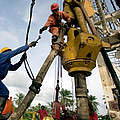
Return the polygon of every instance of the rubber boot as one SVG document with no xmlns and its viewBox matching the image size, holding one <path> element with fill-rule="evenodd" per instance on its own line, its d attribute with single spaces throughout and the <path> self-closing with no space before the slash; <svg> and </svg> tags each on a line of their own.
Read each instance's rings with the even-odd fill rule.
<svg viewBox="0 0 120 120">
<path fill-rule="evenodd" d="M 2 116 L 2 112 L 4 109 L 6 102 L 7 99 L 4 97 L 0 97 L 0 120 L 6 120 L 10 115 L 10 113 L 3 115 Z"/>
</svg>

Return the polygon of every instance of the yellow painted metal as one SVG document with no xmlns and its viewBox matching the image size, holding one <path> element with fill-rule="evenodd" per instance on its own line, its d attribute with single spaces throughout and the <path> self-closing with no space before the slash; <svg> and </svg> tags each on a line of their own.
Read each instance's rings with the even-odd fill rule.
<svg viewBox="0 0 120 120">
<path fill-rule="evenodd" d="M 83 4 L 86 11 L 89 17 L 93 16 L 95 12 L 94 13 L 93 2 L 88 0 L 84 0 L 84 3 Z M 72 9 L 70 8 L 70 4 L 72 4 L 73 0 L 64 0 L 64 8 L 63 6 L 64 11 L 68 13 L 72 19 L 75 19 L 74 13 Z M 82 3 L 77 1 L 77 3 L 81 4 Z"/>
<path fill-rule="evenodd" d="M 93 16 L 95 12 L 94 13 L 93 2 L 92 1 L 86 0 L 85 0 L 84 7 L 89 17 Z"/>
<path fill-rule="evenodd" d="M 23 120 L 23 116 L 21 116 L 20 120 Z"/>
<path fill-rule="evenodd" d="M 32 118 L 32 120 L 35 120 L 36 118 L 36 112 L 32 112 L 28 111 L 26 112 L 33 115 Z M 24 120 L 22 115 L 20 119 L 20 120 Z M 52 120 L 52 119 L 51 118 L 51 120 Z"/>
<path fill-rule="evenodd" d="M 70 9 L 70 5 L 72 1 L 73 0 L 64 0 L 63 6 L 63 10 L 67 13 L 69 14 L 72 19 L 75 19 L 74 13 L 73 12 L 71 8 Z"/>
<path fill-rule="evenodd" d="M 80 28 L 82 32 L 89 33 L 88 30 L 85 18 L 84 17 L 82 10 L 78 7 L 74 7 L 76 8 L 73 8 L 76 18 L 76 23 L 77 21 L 78 25 Z"/>
<path fill-rule="evenodd" d="M 102 42 L 102 46 L 105 48 L 110 48 L 111 47 L 110 44 L 103 41 Z"/>
<path fill-rule="evenodd" d="M 45 117 L 44 116 L 43 120 L 55 120 L 51 117 L 47 117 L 49 116 Z"/>
<path fill-rule="evenodd" d="M 88 29 L 87 26 L 86 21 L 82 12 L 81 7 L 80 9 L 79 5 L 75 5 L 75 7 L 71 8 L 72 3 L 73 4 L 77 4 L 74 2 L 72 1 L 74 0 L 65 0 L 64 3 L 64 11 L 68 13 L 70 16 L 72 20 L 72 22 L 80 27 L 82 32 L 84 32 L 88 33 Z M 80 2 L 76 3 L 78 4 L 82 3 Z M 84 1 L 83 4 L 84 6 Z"/>
<path fill-rule="evenodd" d="M 33 114 L 32 120 L 35 120 L 36 118 L 36 112 L 31 112 L 27 111 L 27 113 L 32 114 Z M 51 117 L 47 116 L 46 118 L 45 116 L 43 120 L 55 120 Z M 22 120 L 23 120 L 23 116 L 19 119 Z"/>
<path fill-rule="evenodd" d="M 35 119 L 36 112 L 33 112 L 33 116 L 32 120 L 36 120 Z"/>
<path fill-rule="evenodd" d="M 90 74 L 92 70 L 96 65 L 96 59 L 101 47 L 102 47 L 102 42 L 95 36 L 91 34 L 87 33 L 80 32 L 78 29 L 74 28 L 70 28 L 70 30 L 68 32 L 68 39 L 64 46 L 63 50 L 62 51 L 63 58 L 62 61 L 63 66 L 69 73 L 69 75 L 75 74 L 73 73 L 76 72 L 80 71 L 85 72 L 87 76 L 90 75 Z"/>
</svg>

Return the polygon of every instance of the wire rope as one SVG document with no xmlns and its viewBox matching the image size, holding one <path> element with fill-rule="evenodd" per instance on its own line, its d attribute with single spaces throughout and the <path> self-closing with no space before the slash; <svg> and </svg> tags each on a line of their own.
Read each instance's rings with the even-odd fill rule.
<svg viewBox="0 0 120 120">
<path fill-rule="evenodd" d="M 27 29 L 26 38 L 26 44 L 28 44 L 28 39 L 30 28 L 32 17 L 33 9 L 34 3 L 35 5 L 35 0 L 32 0 L 30 11 L 30 15 L 29 22 Z M 25 68 L 30 79 L 33 80 L 34 80 L 34 76 L 29 64 L 27 58 L 24 62 Z M 37 40 L 38 42 L 38 39 Z M 28 66 L 28 67 L 27 68 L 27 66 Z"/>
</svg>

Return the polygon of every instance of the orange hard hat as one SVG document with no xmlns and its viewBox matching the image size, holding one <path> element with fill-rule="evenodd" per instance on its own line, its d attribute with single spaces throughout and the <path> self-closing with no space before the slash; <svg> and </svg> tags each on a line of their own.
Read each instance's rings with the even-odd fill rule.
<svg viewBox="0 0 120 120">
<path fill-rule="evenodd" d="M 10 48 L 6 47 L 5 47 L 1 49 L 0 53 L 2 53 L 6 51 L 11 50 Z"/>
<path fill-rule="evenodd" d="M 51 6 L 51 11 L 56 10 L 54 9 L 59 9 L 59 5 L 57 3 L 53 3 Z"/>
</svg>

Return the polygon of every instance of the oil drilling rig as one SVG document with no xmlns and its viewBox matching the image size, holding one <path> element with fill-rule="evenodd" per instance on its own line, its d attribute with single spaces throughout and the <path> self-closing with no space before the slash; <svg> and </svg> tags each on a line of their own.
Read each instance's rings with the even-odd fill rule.
<svg viewBox="0 0 120 120">
<path fill-rule="evenodd" d="M 98 63 L 101 79 L 104 91 L 106 101 L 109 114 L 112 119 L 119 120 L 120 116 L 120 111 L 119 113 L 120 105 L 120 82 L 118 77 L 115 71 L 116 66 L 114 65 L 119 65 L 119 61 L 120 57 L 119 49 L 120 35 L 119 31 L 120 27 L 120 10 L 116 9 L 114 1 L 110 1 L 114 9 L 113 13 L 110 13 L 105 0 L 97 0 L 93 1 L 85 0 L 64 0 L 63 5 L 63 10 L 69 14 L 72 20 L 72 25 L 67 30 L 63 27 L 61 27 L 60 34 L 58 40 L 52 44 L 52 48 L 49 54 L 38 73 L 36 77 L 33 81 L 31 86 L 29 87 L 29 91 L 21 104 L 11 116 L 8 120 L 19 120 L 19 119 L 30 105 L 37 93 L 39 93 L 41 85 L 48 70 L 54 59 L 57 55 L 61 56 L 62 60 L 62 64 L 65 70 L 67 70 L 69 75 L 72 77 L 74 77 L 75 85 L 76 103 L 78 115 L 81 120 L 89 120 L 88 102 L 86 81 L 86 77 L 90 75 L 92 70 L 96 65 L 96 58 Z M 111 55 L 117 61 L 112 61 L 117 64 L 113 65 L 111 62 Z M 64 42 L 64 35 L 68 36 L 67 37 L 67 42 Z"/>
</svg>

